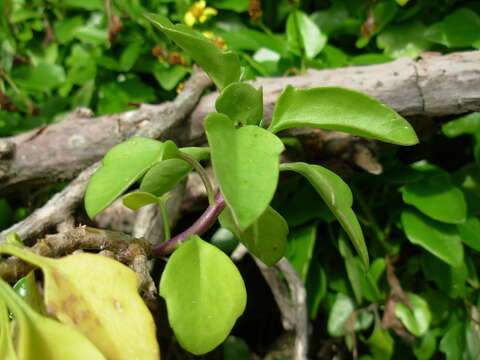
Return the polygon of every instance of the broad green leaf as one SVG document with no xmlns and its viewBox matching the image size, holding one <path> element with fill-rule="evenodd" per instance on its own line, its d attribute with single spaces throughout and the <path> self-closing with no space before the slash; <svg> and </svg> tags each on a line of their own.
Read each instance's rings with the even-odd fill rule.
<svg viewBox="0 0 480 360">
<path fill-rule="evenodd" d="M 475 217 L 468 217 L 465 223 L 457 225 L 458 231 L 461 238 L 464 243 L 471 248 L 475 250 L 480 252 L 480 220 Z"/>
<path fill-rule="evenodd" d="M 159 196 L 171 190 L 188 175 L 192 168 L 188 163 L 180 159 L 173 158 L 171 159 L 164 160 L 152 166 L 147 172 L 143 178 L 140 185 L 140 191 L 147 192 Z"/>
<path fill-rule="evenodd" d="M 465 47 L 470 47 L 476 42 L 480 40 L 480 16 L 472 10 L 467 8 L 459 8 L 449 15 L 445 17 L 442 21 L 434 24 L 429 27 L 425 35 L 428 40 L 444 45 L 450 48 Z"/>
<path fill-rule="evenodd" d="M 85 206 L 88 216 L 93 217 L 106 208 L 110 204 L 136 181 L 156 162 L 162 160 L 165 148 L 165 144 L 156 140 L 140 137 L 134 137 L 110 149 L 102 160 L 102 166 L 91 178 L 87 187 L 85 198 Z"/>
<path fill-rule="evenodd" d="M 284 149 L 282 142 L 274 135 L 259 127 L 248 125 L 237 130 L 232 122 L 226 115 L 215 113 L 208 115 L 205 119 L 205 129 L 210 147 L 213 167 L 222 193 L 233 214 L 234 219 L 240 230 L 248 228 L 267 208 L 274 195 L 277 186 L 279 170 L 279 155 Z"/>
<path fill-rule="evenodd" d="M 401 145 L 412 145 L 418 143 L 417 137 L 411 125 L 396 112 L 375 99 L 359 92 L 345 88 L 333 87 L 327 87 L 304 89 L 298 89 L 288 86 L 283 92 L 276 103 L 271 124 L 269 130 L 275 133 L 282 130 L 293 127 L 307 126 L 325 129 L 342 131 L 356 135 Z"/>
<path fill-rule="evenodd" d="M 463 246 L 457 230 L 454 225 L 446 224 L 435 221 L 413 210 L 404 210 L 401 215 L 401 222 L 406 235 L 409 241 L 422 247 L 448 264 L 455 267 L 460 266 L 463 261 Z"/>
<path fill-rule="evenodd" d="M 15 291 L 32 309 L 41 314 L 45 312 L 43 301 L 39 292 L 37 284 L 36 283 L 34 271 L 30 271 L 29 274 L 23 277 L 14 284 L 13 288 Z"/>
<path fill-rule="evenodd" d="M 376 42 L 378 47 L 384 50 L 384 55 L 394 58 L 406 57 L 417 58 L 421 52 L 426 51 L 434 44 L 425 38 L 425 34 L 427 29 L 423 23 L 416 21 L 414 22 L 407 22 L 397 25 L 390 25 L 383 30 L 377 37 Z"/>
<path fill-rule="evenodd" d="M 0 294 L 0 348 L 2 351 L 2 360 L 17 360 L 18 358 L 15 352 L 15 350 L 12 337 L 10 320 L 8 316 L 8 310 Z"/>
<path fill-rule="evenodd" d="M 179 342 L 183 348 L 196 355 L 203 354 L 212 350 L 226 339 L 238 317 L 243 313 L 246 303 L 246 292 L 243 280 L 237 269 L 228 256 L 214 246 L 205 242 L 197 236 L 190 236 L 188 240 L 177 249 L 170 258 L 161 277 L 159 288 L 160 295 L 166 300 L 169 322 Z"/>
<path fill-rule="evenodd" d="M 300 277 L 305 283 L 307 278 L 315 244 L 317 233 L 317 224 L 312 224 L 314 225 L 307 226 L 297 229 L 290 233 L 288 240 L 287 250 L 285 255 L 300 276 Z"/>
<path fill-rule="evenodd" d="M 480 111 L 478 112 L 474 112 L 451 121 L 443 125 L 442 126 L 442 131 L 444 135 L 451 138 L 466 134 L 473 134 L 480 131 Z"/>
<path fill-rule="evenodd" d="M 282 164 L 281 170 L 287 170 L 294 171 L 302 175 L 309 181 L 338 220 L 352 242 L 355 248 L 359 254 L 364 266 L 368 269 L 368 254 L 362 231 L 359 223 L 351 207 L 353 202 L 353 199 L 351 191 L 347 184 L 337 175 L 321 166 L 299 162 L 297 163 Z"/>
<path fill-rule="evenodd" d="M 43 91 L 49 91 L 61 85 L 66 79 L 63 67 L 45 62 L 39 62 L 36 66 L 26 65 L 16 67 L 12 72 L 13 79 L 18 85 L 29 89 Z"/>
<path fill-rule="evenodd" d="M 332 308 L 329 314 L 327 326 L 328 332 L 331 336 L 337 337 L 345 334 L 346 330 L 345 326 L 347 321 L 350 317 L 355 309 L 353 301 L 347 296 L 339 292 L 336 297 Z"/>
<path fill-rule="evenodd" d="M 100 360 L 105 358 L 99 350 L 83 335 L 71 326 L 67 326 L 47 317 L 40 315 L 30 308 L 13 290 L 5 281 L 0 278 L 0 303 L 5 303 L 15 316 L 15 350 L 17 357 L 11 356 L 7 359 L 38 360 L 61 360 L 68 359 L 77 360 L 89 359 Z M 0 306 L 0 312 L 4 313 L 4 307 Z M 8 321 L 6 326 L 9 327 Z M 2 353 L 4 349 L 2 346 Z"/>
<path fill-rule="evenodd" d="M 258 125 L 263 118 L 263 93 L 262 88 L 256 89 L 248 83 L 235 82 L 227 86 L 216 100 L 215 105 L 217 111 L 226 115 L 235 122 L 245 125 Z"/>
<path fill-rule="evenodd" d="M 412 310 L 405 304 L 398 302 L 396 303 L 395 312 L 396 317 L 399 318 L 402 323 L 409 332 L 418 337 L 424 335 L 427 331 L 430 325 L 431 319 L 431 315 L 429 307 L 427 302 L 420 296 L 415 294 L 409 293 L 408 297 L 412 306 Z"/>
<path fill-rule="evenodd" d="M 156 196 L 148 192 L 144 192 L 138 191 L 140 192 L 134 192 L 124 195 L 122 199 L 123 205 L 133 210 L 137 210 L 144 206 L 152 204 L 159 203 L 159 198 Z"/>
<path fill-rule="evenodd" d="M 295 10 L 290 16 L 291 21 L 293 21 L 297 32 L 298 41 L 300 42 L 300 46 L 304 49 L 305 53 L 308 58 L 314 58 L 323 48 L 327 42 L 327 37 L 310 18 L 307 14 L 299 10 Z"/>
<path fill-rule="evenodd" d="M 465 221 L 467 213 L 467 206 L 464 197 L 463 192 L 452 183 L 450 175 L 445 171 L 438 169 L 439 170 L 426 171 L 423 179 L 419 181 L 406 184 L 401 189 L 403 201 L 406 203 L 414 206 L 423 213 L 436 220 L 448 223 L 461 223 Z"/>
<path fill-rule="evenodd" d="M 376 321 L 375 327 L 372 333 L 366 342 L 369 347 L 374 359 L 377 360 L 388 360 L 392 358 L 394 347 L 394 340 L 387 330 L 384 330 L 381 326 L 380 322 Z"/>
<path fill-rule="evenodd" d="M 222 89 L 231 83 L 240 81 L 240 63 L 237 55 L 231 52 L 223 52 L 212 42 L 204 36 L 188 27 L 182 24 L 173 25 L 165 16 L 150 13 L 146 16 L 153 24 L 187 53 L 206 71 L 218 88 Z"/>
<path fill-rule="evenodd" d="M 126 266 L 112 259 L 98 255 L 86 253 L 77 254 L 57 259 L 46 258 L 12 245 L 0 245 L 0 252 L 16 256 L 28 262 L 41 268 L 44 275 L 44 282 L 45 303 L 48 311 L 56 316 L 62 323 L 74 327 L 89 339 L 107 358 L 120 360 L 138 358 L 146 360 L 159 358 L 159 353 L 154 322 L 150 312 L 138 293 L 138 282 L 136 274 Z M 53 348 L 62 344 L 66 346 L 71 346 L 67 340 L 62 341 L 55 340 L 56 344 Z M 101 281 L 96 277 L 91 274 L 101 274 Z M 45 327 L 39 323 L 39 329 L 43 332 Z M 61 338 L 63 330 L 55 336 Z M 83 355 L 82 359 L 93 358 Z M 95 231 L 94 228 L 86 231 Z M 71 358 L 66 356 L 61 359 Z"/>
<path fill-rule="evenodd" d="M 234 221 L 231 210 L 227 207 L 222 213 L 219 218 L 222 226 L 230 230 L 239 238 L 240 242 L 246 246 L 250 252 L 270 267 L 277 262 L 284 256 L 287 246 L 288 225 L 281 215 L 269 206 L 264 212 L 256 221 L 243 231 L 239 230 Z"/>
<path fill-rule="evenodd" d="M 437 343 L 436 336 L 435 332 L 431 330 L 426 333 L 421 339 L 417 339 L 416 344 L 414 344 L 413 351 L 415 355 L 417 360 L 429 360 L 433 356 L 435 352 L 437 347 Z"/>
</svg>

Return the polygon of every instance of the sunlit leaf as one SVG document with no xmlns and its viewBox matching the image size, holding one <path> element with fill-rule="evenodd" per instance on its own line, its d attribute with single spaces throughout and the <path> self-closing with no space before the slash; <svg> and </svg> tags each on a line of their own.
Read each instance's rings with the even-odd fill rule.
<svg viewBox="0 0 480 360">
<path fill-rule="evenodd" d="M 220 221 L 223 226 L 236 234 L 242 244 L 246 246 L 248 250 L 266 264 L 272 266 L 284 256 L 287 246 L 288 225 L 281 215 L 269 206 L 260 217 L 256 221 L 243 231 L 239 230 L 235 223 L 231 212 L 229 208 L 225 209 L 220 216 Z"/>
<path fill-rule="evenodd" d="M 413 243 L 422 247 L 448 264 L 455 267 L 462 264 L 464 252 L 460 237 L 456 228 L 454 225 L 446 224 L 435 221 L 413 210 L 404 210 L 401 215 L 401 222 L 407 238 Z"/>
<path fill-rule="evenodd" d="M 332 336 L 340 336 L 346 333 L 345 324 L 355 309 L 354 304 L 352 299 L 342 293 L 338 293 L 332 308 L 329 314 L 327 327 L 328 329 L 328 333 Z"/>
<path fill-rule="evenodd" d="M 269 130 L 275 133 L 282 130 L 293 127 L 307 126 L 325 129 L 342 131 L 356 135 L 401 145 L 413 145 L 419 141 L 411 125 L 397 113 L 374 98 L 353 90 L 336 87 L 327 87 L 304 89 L 298 89 L 288 86 L 277 101 Z"/>
<path fill-rule="evenodd" d="M 226 115 L 235 122 L 246 125 L 258 125 L 263 118 L 263 93 L 262 88 L 256 89 L 252 86 L 246 83 L 237 82 L 231 84 L 225 88 L 215 102 L 215 106 L 217 111 Z"/>
<path fill-rule="evenodd" d="M 277 186 L 279 170 L 279 155 L 284 149 L 282 142 L 275 136 L 269 132 L 259 127 L 249 125 L 236 129 L 232 121 L 226 115 L 215 113 L 207 116 L 205 120 L 205 128 L 211 151 L 211 157 L 215 173 L 222 193 L 233 214 L 234 219 L 241 230 L 250 226 L 266 209 L 272 199 Z"/>
<path fill-rule="evenodd" d="M 312 185 L 336 217 L 348 235 L 355 248 L 359 254 L 364 266 L 368 268 L 368 253 L 362 231 L 359 223 L 351 207 L 353 202 L 353 199 L 351 191 L 347 184 L 336 174 L 320 166 L 299 162 L 297 163 L 282 164 L 281 170 L 287 170 L 294 171 L 304 176 Z"/>
<path fill-rule="evenodd" d="M 167 159 L 152 166 L 147 172 L 141 181 L 140 188 L 141 191 L 151 193 L 157 196 L 160 196 L 171 190 L 188 175 L 192 168 L 188 163 L 180 159 Z"/>
<path fill-rule="evenodd" d="M 151 13 L 146 16 L 153 24 L 187 53 L 203 68 L 212 79 L 215 84 L 221 89 L 225 88 L 228 84 L 240 81 L 240 63 L 236 54 L 229 52 L 223 52 L 212 42 L 204 36 L 188 27 L 182 24 L 173 24 L 165 17 L 161 15 Z"/>
<path fill-rule="evenodd" d="M 480 111 L 478 111 L 461 117 L 454 120 L 450 121 L 442 126 L 442 130 L 443 134 L 449 137 L 455 137 L 466 134 L 473 134 L 480 131 Z"/>
<path fill-rule="evenodd" d="M 130 186 L 136 181 L 156 162 L 162 160 L 167 149 L 164 143 L 152 139 L 140 137 L 134 137 L 110 149 L 102 160 L 102 167 L 93 175 L 88 184 L 85 196 L 85 207 L 88 215 L 92 218 L 109 205 Z"/>
<path fill-rule="evenodd" d="M 124 195 L 122 199 L 123 205 L 124 205 L 132 210 L 137 210 L 144 206 L 151 204 L 159 203 L 159 198 L 156 196 L 148 192 L 144 192 L 138 191 L 140 192 L 134 192 Z"/>
<path fill-rule="evenodd" d="M 310 18 L 307 14 L 299 10 L 295 10 L 290 15 L 287 21 L 291 23 L 286 26 L 292 29 L 296 32 L 295 36 L 296 40 L 305 52 L 305 55 L 309 58 L 314 58 L 323 48 L 327 42 L 327 37 Z"/>
<path fill-rule="evenodd" d="M 228 256 L 214 246 L 205 242 L 197 236 L 192 236 L 177 249 L 170 258 L 161 277 L 159 288 L 160 294 L 166 301 L 169 321 L 180 344 L 187 350 L 197 355 L 211 351 L 225 340 L 238 317 L 243 313 L 246 303 L 246 292 L 244 283 L 239 272 Z"/>
<path fill-rule="evenodd" d="M 397 318 L 399 318 L 402 323 L 406 328 L 409 332 L 416 336 L 421 336 L 425 334 L 428 329 L 430 325 L 431 319 L 431 315 L 429 307 L 427 302 L 420 296 L 415 294 L 409 293 L 408 297 L 412 306 L 412 311 L 406 304 L 399 302 L 396 303 L 395 312 Z"/>
<path fill-rule="evenodd" d="M 18 359 L 27 360 L 63 360 L 68 359 L 77 360 L 89 359 L 100 360 L 105 358 L 99 350 L 83 335 L 75 329 L 60 323 L 50 318 L 40 315 L 30 308 L 13 290 L 6 282 L 0 279 L 0 303 L 3 301 L 14 314 L 16 323 L 15 349 Z M 3 314 L 3 309 L 0 310 Z"/>
<path fill-rule="evenodd" d="M 89 339 L 108 359 L 159 359 L 159 353 L 154 322 L 150 312 L 138 293 L 138 281 L 135 273 L 123 264 L 109 258 L 98 255 L 86 253 L 77 254 L 57 259 L 46 258 L 12 245 L 0 245 L 0 253 L 7 253 L 18 257 L 41 268 L 44 275 L 45 284 L 44 288 L 45 296 L 45 303 L 48 311 L 56 316 L 62 323 L 74 327 Z M 58 341 L 62 330 L 55 340 L 56 345 L 49 348 L 54 348 L 61 343 L 66 347 L 70 346 L 68 341 Z M 34 322 L 40 331 L 44 333 L 44 325 Z M 101 274 L 101 281 L 96 277 L 91 274 Z M 84 356 L 79 358 L 85 359 L 94 357 Z M 71 358 L 66 356 L 61 359 Z"/>
</svg>

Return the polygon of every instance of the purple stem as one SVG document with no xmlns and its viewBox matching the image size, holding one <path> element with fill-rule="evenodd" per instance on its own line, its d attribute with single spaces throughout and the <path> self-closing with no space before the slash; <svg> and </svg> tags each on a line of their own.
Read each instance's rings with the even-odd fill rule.
<svg viewBox="0 0 480 360">
<path fill-rule="evenodd" d="M 169 240 L 153 247 L 152 252 L 155 257 L 163 257 L 173 252 L 177 246 L 179 244 L 186 240 L 187 237 L 191 235 L 203 235 L 214 223 L 225 206 L 225 201 L 221 193 L 219 191 L 215 198 L 215 204 L 208 206 L 204 212 L 188 229 Z"/>
</svg>

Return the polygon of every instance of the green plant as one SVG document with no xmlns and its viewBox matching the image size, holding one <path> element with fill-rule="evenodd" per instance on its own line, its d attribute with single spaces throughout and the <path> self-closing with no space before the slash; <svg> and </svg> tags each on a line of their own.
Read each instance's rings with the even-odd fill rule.
<svg viewBox="0 0 480 360">
<path fill-rule="evenodd" d="M 246 295 L 242 279 L 232 262 L 222 252 L 199 237 L 219 218 L 221 225 L 233 232 L 250 251 L 268 265 L 274 265 L 285 253 L 288 230 L 287 221 L 269 205 L 276 190 L 280 171 L 292 171 L 303 175 L 312 185 L 341 224 L 360 256 L 363 271 L 368 269 L 368 255 L 361 228 L 351 207 L 353 199 L 349 187 L 334 173 L 318 165 L 303 163 L 280 164 L 280 155 L 285 147 L 276 133 L 292 127 L 305 126 L 343 131 L 358 135 L 402 145 L 412 145 L 418 142 L 412 127 L 399 115 L 376 100 L 360 93 L 342 88 L 295 89 L 288 86 L 278 100 L 269 127 L 264 129 L 262 91 L 242 82 L 240 63 L 234 53 L 221 51 L 207 38 L 183 25 L 174 25 L 164 16 L 149 14 L 148 19 L 202 66 L 222 92 L 216 102 L 217 113 L 206 116 L 204 123 L 209 148 L 177 148 L 172 141 L 162 142 L 145 138 L 135 137 L 109 151 L 103 161 L 103 167 L 96 172 L 89 183 L 85 198 L 85 207 L 90 217 L 95 216 L 135 183 L 140 182 L 139 191 L 124 195 L 124 204 L 134 209 L 156 202 L 162 207 L 167 193 L 194 168 L 204 180 L 210 204 L 201 217 L 185 232 L 170 238 L 166 228 L 167 240 L 153 248 L 153 253 L 158 257 L 172 254 L 160 279 L 160 295 L 164 297 L 167 303 L 169 321 L 181 345 L 195 355 L 210 351 L 225 339 L 234 323 L 245 307 Z M 220 190 L 216 195 L 199 161 L 209 155 Z"/>
</svg>

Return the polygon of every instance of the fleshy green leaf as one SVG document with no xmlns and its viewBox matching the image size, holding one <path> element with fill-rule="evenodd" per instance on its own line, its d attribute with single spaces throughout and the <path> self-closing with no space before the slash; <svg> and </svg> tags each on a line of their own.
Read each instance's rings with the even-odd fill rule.
<svg viewBox="0 0 480 360">
<path fill-rule="evenodd" d="M 147 192 L 159 196 L 171 190 L 188 175 L 192 168 L 188 163 L 183 160 L 173 158 L 175 159 L 170 159 L 164 160 L 152 166 L 144 176 L 140 185 L 140 191 Z"/>
<path fill-rule="evenodd" d="M 360 256 L 364 266 L 368 269 L 368 254 L 362 231 L 359 223 L 351 207 L 353 202 L 353 199 L 351 191 L 347 184 L 336 174 L 320 166 L 300 162 L 296 163 L 282 164 L 281 170 L 287 170 L 294 171 L 304 176 L 312 185 L 336 217 L 349 237 Z"/>
<path fill-rule="evenodd" d="M 442 338 L 440 342 L 439 349 L 441 352 L 445 353 L 447 360 L 459 360 L 464 359 L 465 343 L 465 328 L 463 322 L 456 322 L 451 326 Z"/>
<path fill-rule="evenodd" d="M 464 243 L 471 248 L 475 250 L 480 252 L 480 220 L 475 217 L 468 217 L 465 223 L 457 225 L 458 230 L 461 238 Z"/>
<path fill-rule="evenodd" d="M 411 303 L 413 310 L 414 311 L 410 310 L 408 306 L 400 302 L 396 302 L 395 313 L 397 318 L 399 318 L 402 323 L 406 328 L 409 332 L 416 336 L 421 336 L 425 334 L 428 329 L 430 325 L 431 319 L 431 315 L 429 307 L 427 302 L 420 296 L 415 294 L 409 293 L 408 297 Z"/>
<path fill-rule="evenodd" d="M 202 161 L 207 160 L 210 158 L 210 149 L 207 147 L 183 147 L 185 148 L 180 148 L 180 151 L 192 157 L 198 161 Z"/>
<path fill-rule="evenodd" d="M 342 131 L 356 135 L 401 145 L 412 145 L 418 143 L 418 139 L 411 125 L 397 113 L 374 98 L 353 90 L 336 87 L 327 87 L 304 89 L 298 89 L 288 86 L 281 95 L 276 104 L 269 130 L 275 133 L 282 130 L 293 127 L 307 126 L 325 129 Z"/>
<path fill-rule="evenodd" d="M 133 192 L 125 195 L 122 199 L 123 205 L 133 210 L 137 210 L 144 206 L 151 204 L 159 203 L 159 198 L 156 196 L 148 192 L 139 192 Z"/>
<path fill-rule="evenodd" d="M 220 221 L 223 226 L 236 234 L 242 244 L 246 246 L 248 250 L 266 264 L 272 266 L 284 256 L 287 246 L 288 225 L 281 215 L 269 206 L 261 216 L 256 221 L 243 231 L 239 230 L 234 221 L 231 210 L 227 207 L 220 216 Z"/>
<path fill-rule="evenodd" d="M 317 223 L 312 225 L 303 227 L 292 232 L 288 239 L 288 243 L 286 257 L 300 276 L 300 277 L 305 283 L 307 278 L 315 244 L 317 233 Z"/>
<path fill-rule="evenodd" d="M 327 37 L 310 18 L 306 13 L 296 10 L 290 14 L 288 21 L 293 23 L 290 27 L 296 29 L 296 39 L 304 50 L 307 58 L 314 58 L 323 48 L 327 42 Z"/>
<path fill-rule="evenodd" d="M 182 24 L 173 24 L 164 16 L 150 13 L 146 16 L 153 24 L 187 53 L 206 71 L 218 88 L 222 89 L 231 83 L 240 81 L 240 63 L 237 55 L 231 52 L 223 52 L 212 42 L 204 36 L 188 27 Z"/>
<path fill-rule="evenodd" d="M 138 292 L 138 282 L 136 274 L 126 266 L 112 259 L 98 255 L 86 253 L 77 254 L 57 259 L 46 258 L 16 246 L 10 245 L 0 245 L 0 253 L 11 254 L 41 268 L 44 275 L 45 284 L 44 288 L 46 308 L 61 322 L 76 329 L 88 338 L 107 358 L 120 360 L 136 358 L 158 360 L 159 352 L 154 322 L 151 314 Z M 72 345 L 66 340 L 60 340 L 66 330 L 53 328 L 56 332 L 53 345 L 49 344 L 48 348 L 60 347 L 64 350 Z M 43 334 L 46 325 L 50 326 L 46 320 L 38 321 L 33 321 L 38 328 L 38 332 Z M 77 358 L 81 359 L 93 359 L 97 357 L 84 355 Z M 60 357 L 58 359 L 74 359 L 73 355 Z M 101 274 L 101 281 L 96 277 L 91 274 Z M 47 355 L 45 359 L 56 359 Z M 79 345 L 78 353 L 83 354 Z M 97 231 L 94 229 L 86 229 L 86 231 Z M 30 357 L 18 356 L 22 359 Z M 36 354 L 43 352 L 38 350 Z"/>
<path fill-rule="evenodd" d="M 442 260 L 454 267 L 460 266 L 463 261 L 463 246 L 457 230 L 454 225 L 446 224 L 435 221 L 413 210 L 404 210 L 401 215 L 401 222 L 406 235 L 411 243 L 421 246 L 428 251 Z"/>
<path fill-rule="evenodd" d="M 252 85 L 245 83 L 237 82 L 231 84 L 225 88 L 217 99 L 215 105 L 217 111 L 226 115 L 235 122 L 245 125 L 258 125 L 263 118 L 263 93 L 262 88 L 256 90 Z"/>
<path fill-rule="evenodd" d="M 211 151 L 211 157 L 215 173 L 222 193 L 233 214 L 234 219 L 240 230 L 248 228 L 267 208 L 272 199 L 277 186 L 279 169 L 279 155 L 284 149 L 282 142 L 274 135 L 259 127 L 249 125 L 236 129 L 232 121 L 226 115 L 215 113 L 207 116 L 205 120 L 205 128 Z"/>
<path fill-rule="evenodd" d="M 18 359 L 55 360 L 62 360 L 66 359 L 79 360 L 88 359 L 101 360 L 105 358 L 102 354 L 88 339 L 75 329 L 60 323 L 48 317 L 40 315 L 30 308 L 12 289 L 4 280 L 0 278 L 0 303 L 5 303 L 14 314 L 16 323 L 15 349 Z M 0 312 L 4 313 L 4 307 L 0 306 Z M 4 359 L 4 349 L 2 346 L 2 359 Z M 6 359 L 16 359 L 17 357 L 12 356 Z M 9 327 L 8 322 L 5 326 Z"/>
<path fill-rule="evenodd" d="M 391 359 L 393 353 L 394 347 L 394 340 L 387 330 L 383 329 L 377 320 L 375 327 L 372 333 L 366 342 L 369 347 L 372 354 L 375 360 L 387 360 Z"/>
<path fill-rule="evenodd" d="M 417 340 L 417 343 L 413 346 L 413 351 L 415 355 L 417 360 L 429 360 L 434 354 L 436 350 L 437 344 L 435 333 L 434 331 L 428 331 L 422 338 Z"/>
<path fill-rule="evenodd" d="M 169 322 L 180 344 L 187 350 L 197 355 L 211 351 L 226 339 L 237 318 L 243 313 L 246 303 L 246 292 L 244 283 L 239 272 L 228 256 L 214 246 L 205 242 L 197 236 L 192 236 L 177 249 L 170 258 L 162 275 L 159 287 L 161 296 L 166 299 Z"/>
<path fill-rule="evenodd" d="M 332 308 L 329 314 L 327 328 L 330 335 L 335 337 L 340 336 L 345 334 L 345 324 L 355 309 L 353 300 L 347 296 L 341 293 L 338 293 Z"/>
<path fill-rule="evenodd" d="M 109 205 L 130 186 L 136 181 L 156 162 L 162 160 L 164 153 L 168 152 L 166 144 L 152 139 L 140 137 L 133 137 L 127 141 L 117 145 L 107 152 L 102 162 L 102 167 L 93 175 L 88 184 L 85 196 L 85 206 L 88 216 L 93 217 L 103 210 Z"/>
<path fill-rule="evenodd" d="M 460 189 L 453 185 L 449 174 L 439 169 L 438 170 L 426 171 L 423 179 L 419 181 L 407 184 L 401 188 L 402 196 L 405 203 L 415 206 L 419 210 L 430 217 L 436 220 L 448 223 L 461 223 L 465 221 L 467 213 L 467 208 L 463 193 Z"/>
<path fill-rule="evenodd" d="M 450 121 L 442 126 L 442 131 L 445 136 L 453 138 L 465 134 L 473 134 L 480 131 L 480 111 L 478 112 L 474 112 L 451 121 Z"/>
</svg>

